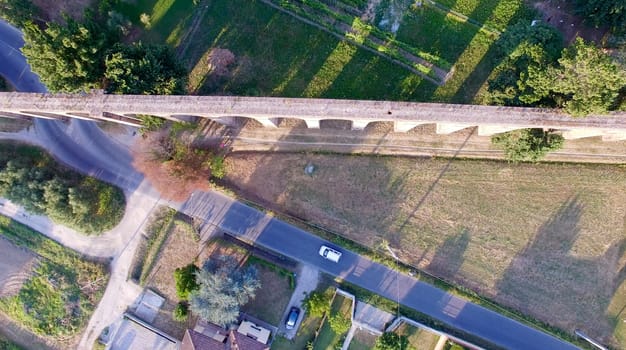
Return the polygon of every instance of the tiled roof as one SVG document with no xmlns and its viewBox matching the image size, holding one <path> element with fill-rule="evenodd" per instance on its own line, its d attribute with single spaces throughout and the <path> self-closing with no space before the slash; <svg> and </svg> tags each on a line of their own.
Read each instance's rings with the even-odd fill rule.
<svg viewBox="0 0 626 350">
<path fill-rule="evenodd" d="M 269 350 L 268 346 L 264 344 L 259 342 L 254 339 L 240 333 L 233 331 L 229 332 L 229 341 L 231 346 L 231 350 Z"/>
<path fill-rule="evenodd" d="M 225 350 L 225 344 L 213 339 L 206 336 L 191 329 L 187 329 L 179 350 Z"/>
</svg>

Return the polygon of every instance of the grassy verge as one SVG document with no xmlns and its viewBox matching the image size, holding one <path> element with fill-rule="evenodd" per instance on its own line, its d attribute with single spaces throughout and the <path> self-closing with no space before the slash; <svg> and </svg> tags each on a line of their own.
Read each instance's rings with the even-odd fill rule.
<svg viewBox="0 0 626 350">
<path fill-rule="evenodd" d="M 39 261 L 34 271 L 34 275 L 24 284 L 17 295 L 0 299 L 0 310 L 30 330 L 38 334 L 56 337 L 70 336 L 76 334 L 85 326 L 101 297 L 108 281 L 108 275 L 104 265 L 86 260 L 78 254 L 71 250 L 66 248 L 42 235 L 4 216 L 0 216 L 0 234 L 17 246 L 26 248 L 39 256 Z"/>
<path fill-rule="evenodd" d="M 174 221 L 176 210 L 165 208 L 160 208 L 155 215 L 145 231 L 146 238 L 142 239 L 131 268 L 131 278 L 143 286 L 152 271 L 164 243 L 167 238 L 170 228 Z"/>
</svg>

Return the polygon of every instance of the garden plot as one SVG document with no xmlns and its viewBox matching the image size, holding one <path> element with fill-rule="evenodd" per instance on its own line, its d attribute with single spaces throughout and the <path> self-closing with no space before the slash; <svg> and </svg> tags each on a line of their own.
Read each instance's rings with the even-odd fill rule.
<svg viewBox="0 0 626 350">
<path fill-rule="evenodd" d="M 0 298 L 13 295 L 18 293 L 25 281 L 29 279 L 32 273 L 32 269 L 37 260 L 36 256 L 26 249 L 20 248 L 0 236 L 0 261 Z"/>
</svg>

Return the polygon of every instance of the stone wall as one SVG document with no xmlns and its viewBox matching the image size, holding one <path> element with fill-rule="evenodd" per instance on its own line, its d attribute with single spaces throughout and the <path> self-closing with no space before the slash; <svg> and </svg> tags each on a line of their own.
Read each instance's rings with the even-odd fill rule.
<svg viewBox="0 0 626 350">
<path fill-rule="evenodd" d="M 295 118 L 304 120 L 308 127 L 319 128 L 319 121 L 331 119 L 351 121 L 353 129 L 363 129 L 371 122 L 393 122 L 396 132 L 405 132 L 420 124 L 436 124 L 437 133 L 446 134 L 470 127 L 478 127 L 478 134 L 486 136 L 522 128 L 540 128 L 561 130 L 566 139 L 594 136 L 601 136 L 606 140 L 617 140 L 626 139 L 626 113 L 616 113 L 606 116 L 592 116 L 584 118 L 575 118 L 553 109 L 525 108 L 490 106 L 380 101 L 315 99 L 226 96 L 159 96 L 137 95 L 107 95 L 97 92 L 90 94 L 47 94 L 11 92 L 0 94 L 0 115 L 12 116 L 19 115 L 48 118 L 88 118 L 114 121 L 131 125 L 139 125 L 138 114 L 153 115 L 176 120 L 185 119 L 191 116 L 209 118 L 225 124 L 232 123 L 232 117 L 245 117 L 257 120 L 266 127 L 276 127 L 279 118 Z"/>
</svg>

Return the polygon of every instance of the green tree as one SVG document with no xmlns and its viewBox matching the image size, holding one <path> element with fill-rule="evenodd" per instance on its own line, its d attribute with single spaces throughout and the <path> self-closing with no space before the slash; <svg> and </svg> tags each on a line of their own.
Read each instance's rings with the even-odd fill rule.
<svg viewBox="0 0 626 350">
<path fill-rule="evenodd" d="M 408 340 L 406 336 L 401 335 L 391 332 L 386 332 L 376 340 L 375 350 L 407 350 L 414 349 L 409 344 Z"/>
<path fill-rule="evenodd" d="M 181 268 L 177 268 L 174 272 L 174 276 L 176 287 L 176 292 L 179 299 L 184 300 L 189 300 L 189 295 L 192 291 L 197 289 L 198 285 L 196 281 L 196 274 L 199 270 L 195 264 L 190 264 L 186 266 Z"/>
<path fill-rule="evenodd" d="M 158 130 L 162 128 L 165 123 L 165 119 L 160 117 L 148 115 L 141 115 L 137 116 L 141 119 L 142 126 L 139 131 L 142 136 L 149 132 Z"/>
<path fill-rule="evenodd" d="M 118 39 L 118 35 L 107 27 L 100 24 L 89 15 L 82 24 L 68 17 L 65 18 L 66 24 L 48 23 L 48 27 L 44 31 L 31 22 L 25 24 L 24 31 L 25 44 L 22 50 L 34 72 L 38 74 L 49 90 L 55 92 L 78 92 L 100 87 L 100 82 L 104 73 L 104 59 L 107 49 L 113 45 Z"/>
<path fill-rule="evenodd" d="M 145 45 L 141 43 L 134 43 L 130 45 L 117 44 L 106 57 L 104 77 L 106 78 L 106 89 L 108 93 L 125 94 L 160 94 L 164 95 L 185 93 L 186 77 L 186 70 L 179 62 L 170 48 L 164 45 Z"/>
<path fill-rule="evenodd" d="M 124 194 L 121 190 L 90 177 L 85 177 L 69 171 L 65 168 L 57 164 L 48 156 L 34 147 L 11 145 L 0 143 L 0 195 L 21 205 L 29 212 L 47 215 L 53 220 L 89 234 L 107 230 L 115 226 L 121 219 L 123 215 L 125 204 Z"/>
<path fill-rule="evenodd" d="M 29 0 L 0 0 L 0 16 L 8 22 L 18 27 L 23 27 L 26 22 L 30 21 L 39 16 L 39 9 Z"/>
<path fill-rule="evenodd" d="M 527 23 L 523 22 L 512 26 L 503 33 L 496 45 L 498 56 L 502 62 L 494 78 L 489 81 L 489 104 L 519 106 L 532 105 L 540 102 L 542 98 L 537 96 L 527 82 L 529 67 L 543 67 L 555 63 L 562 48 L 562 36 L 557 30 L 550 26 L 542 24 L 532 26 Z"/>
<path fill-rule="evenodd" d="M 534 129 L 522 129 L 495 135 L 491 139 L 493 144 L 503 148 L 506 156 L 507 160 L 515 162 L 524 161 L 537 161 L 543 158 L 549 151 L 553 151 L 562 148 L 564 141 L 562 136 L 550 130 L 546 131 L 536 128 Z"/>
<path fill-rule="evenodd" d="M 326 313 L 330 311 L 331 304 L 331 297 L 333 296 L 328 293 L 312 292 L 305 298 L 303 306 L 306 311 L 313 317 L 322 317 Z"/>
<path fill-rule="evenodd" d="M 260 283 L 257 277 L 257 271 L 254 267 L 239 268 L 236 260 L 228 256 L 220 256 L 219 258 L 207 260 L 201 270 L 196 273 L 196 278 L 199 288 L 190 293 L 190 309 L 204 320 L 224 327 L 235 322 L 239 314 L 239 307 L 247 303 L 249 299 L 254 298 L 256 289 L 260 288 Z"/>
<path fill-rule="evenodd" d="M 583 116 L 591 114 L 603 114 L 616 106 L 620 90 L 626 86 L 626 72 L 606 54 L 592 43 L 585 43 L 583 39 L 578 38 L 571 46 L 563 50 L 562 56 L 558 61 L 558 66 L 550 67 L 546 69 L 535 67 L 529 67 L 528 85 L 533 88 L 537 98 L 551 97 L 569 113 L 575 116 Z"/>
<path fill-rule="evenodd" d="M 174 320 L 178 321 L 179 322 L 183 322 L 187 320 L 188 316 L 188 311 L 189 307 L 187 302 L 181 301 L 175 307 L 172 314 Z"/>
<path fill-rule="evenodd" d="M 604 26 L 608 26 L 615 32 L 619 32 L 623 33 L 626 28 L 626 2 L 623 0 L 577 0 L 576 3 L 575 10 L 576 14 L 584 17 L 587 22 L 597 27 Z"/>
<path fill-rule="evenodd" d="M 351 326 L 351 320 L 343 315 L 341 314 L 335 314 L 329 318 L 329 323 L 331 328 L 336 334 L 340 335 L 346 333 L 347 333 Z"/>
</svg>

